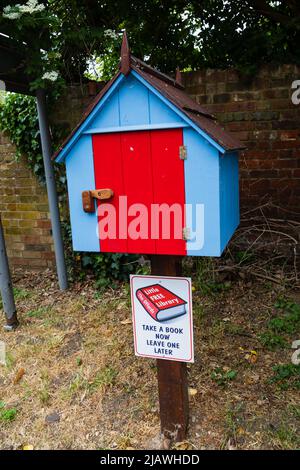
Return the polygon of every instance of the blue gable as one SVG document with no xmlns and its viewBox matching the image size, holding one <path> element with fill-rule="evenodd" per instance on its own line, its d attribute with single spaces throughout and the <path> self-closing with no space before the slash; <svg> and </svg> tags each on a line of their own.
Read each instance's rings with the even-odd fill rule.
<svg viewBox="0 0 300 470">
<path fill-rule="evenodd" d="M 134 70 L 127 77 L 120 75 L 100 101 L 91 112 L 75 133 L 59 153 L 56 158 L 56 162 L 62 162 L 66 157 L 72 148 L 77 142 L 81 135 L 136 130 L 172 128 L 181 127 L 192 127 L 214 147 L 223 154 L 224 149 L 207 134 L 202 130 L 181 111 L 164 97 Z"/>
</svg>

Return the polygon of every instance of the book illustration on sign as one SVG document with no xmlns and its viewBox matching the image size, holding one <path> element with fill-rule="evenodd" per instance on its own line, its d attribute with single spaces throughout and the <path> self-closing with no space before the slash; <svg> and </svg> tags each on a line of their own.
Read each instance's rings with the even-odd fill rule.
<svg viewBox="0 0 300 470">
<path fill-rule="evenodd" d="M 187 312 L 186 307 L 187 302 L 168 289 L 159 284 L 156 284 L 137 289 L 136 296 L 139 301 L 149 315 L 156 321 L 161 322 L 167 321 L 183 315 Z"/>
</svg>

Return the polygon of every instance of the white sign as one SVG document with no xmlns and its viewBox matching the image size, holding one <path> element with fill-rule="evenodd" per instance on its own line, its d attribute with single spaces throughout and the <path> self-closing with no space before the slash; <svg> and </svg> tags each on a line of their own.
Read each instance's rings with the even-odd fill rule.
<svg viewBox="0 0 300 470">
<path fill-rule="evenodd" d="M 135 354 L 139 356 L 186 362 L 194 362 L 193 334 L 192 308 L 191 278 L 132 275 L 130 277 Z"/>
</svg>

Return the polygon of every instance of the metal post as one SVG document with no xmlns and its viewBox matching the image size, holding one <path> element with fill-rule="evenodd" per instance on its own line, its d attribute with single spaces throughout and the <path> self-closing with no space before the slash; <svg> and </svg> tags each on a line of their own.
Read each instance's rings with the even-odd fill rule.
<svg viewBox="0 0 300 470">
<path fill-rule="evenodd" d="M 7 330 L 11 330 L 17 327 L 18 323 L 12 285 L 9 267 L 2 224 L 0 214 L 0 289 L 2 300 L 4 313 L 5 313 L 7 323 L 4 328 Z"/>
<path fill-rule="evenodd" d="M 157 359 L 157 369 L 160 411 L 161 431 L 164 436 L 176 441 L 180 441 L 185 440 L 188 426 L 189 414 L 188 384 L 187 377 L 187 367 L 186 363 Z M 180 276 L 182 272 L 182 260 L 180 257 L 165 255 L 151 255 L 151 274 L 155 275 L 174 276 Z"/>
<path fill-rule="evenodd" d="M 59 285 L 61 290 L 64 290 L 68 288 L 67 274 L 61 228 L 57 192 L 55 182 L 54 170 L 51 159 L 51 140 L 46 105 L 46 97 L 45 90 L 39 88 L 36 93 L 37 101 L 37 106 L 42 149 L 45 173 L 51 220 L 57 270 Z"/>
</svg>

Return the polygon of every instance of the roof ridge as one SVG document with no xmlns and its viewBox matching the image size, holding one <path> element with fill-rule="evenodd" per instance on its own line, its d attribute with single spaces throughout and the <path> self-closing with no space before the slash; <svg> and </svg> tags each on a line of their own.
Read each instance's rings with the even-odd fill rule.
<svg viewBox="0 0 300 470">
<path fill-rule="evenodd" d="M 166 74 L 151 66 L 142 60 L 132 55 L 131 56 L 131 61 L 132 65 L 138 68 L 140 68 L 151 75 L 158 78 L 167 83 L 168 83 L 177 88 L 184 90 L 185 87 L 174 78 L 174 79 Z"/>
</svg>

